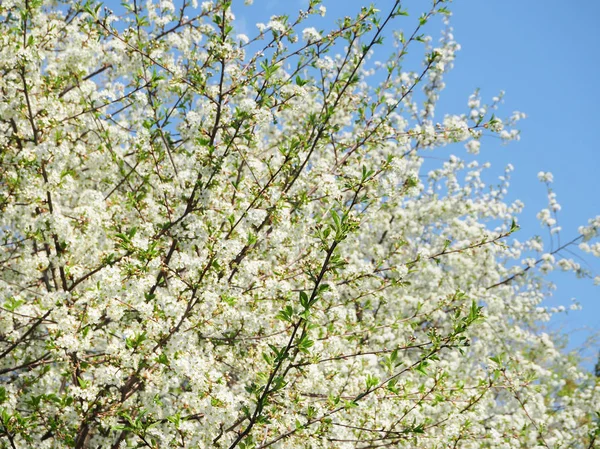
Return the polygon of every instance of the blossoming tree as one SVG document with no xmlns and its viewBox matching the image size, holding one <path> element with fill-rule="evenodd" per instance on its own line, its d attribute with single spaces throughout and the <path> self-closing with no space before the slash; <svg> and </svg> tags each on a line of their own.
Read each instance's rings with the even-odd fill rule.
<svg viewBox="0 0 600 449">
<path fill-rule="evenodd" d="M 523 205 L 505 201 L 511 166 L 496 187 L 488 188 L 481 179 L 487 164 L 467 163 L 455 156 L 428 174 L 421 168 L 423 152 L 460 141 L 477 154 L 483 134 L 514 140 L 519 112 L 501 120 L 498 97 L 486 105 L 476 92 L 463 112 L 438 119 L 434 114 L 446 71 L 452 66 L 457 45 L 448 27 L 437 46 L 423 32 L 429 21 L 449 15 L 447 1 L 433 0 L 422 16 L 404 11 L 397 0 L 387 12 L 366 6 L 328 32 L 309 26 L 326 9 L 315 0 L 295 17 L 274 16 L 253 36 L 236 35 L 231 1 L 189 2 L 127 0 L 118 14 L 91 1 L 4 0 L 0 12 L 0 447 L 151 448 L 375 448 L 379 447 L 460 448 L 592 448 L 598 441 L 600 391 L 597 378 L 581 370 L 573 357 L 564 355 L 536 325 L 552 313 L 539 305 L 550 285 L 543 275 L 556 268 L 588 275 L 563 251 L 574 244 L 598 256 L 600 217 L 580 228 L 574 239 L 546 248 L 540 239 L 522 239 L 515 220 Z M 549 207 L 538 215 L 556 240 L 558 204 L 550 187 L 551 174 L 540 173 L 549 190 Z M 410 68 L 405 55 L 422 50 L 423 64 Z M 389 58 L 376 63 L 373 58 L 388 49 Z"/>
</svg>

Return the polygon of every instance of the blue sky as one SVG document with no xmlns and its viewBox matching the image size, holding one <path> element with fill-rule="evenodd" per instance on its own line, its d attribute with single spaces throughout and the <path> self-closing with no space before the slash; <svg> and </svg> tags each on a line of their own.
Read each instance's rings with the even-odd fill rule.
<svg viewBox="0 0 600 449">
<path fill-rule="evenodd" d="M 547 205 L 546 188 L 537 179 L 538 171 L 551 171 L 554 175 L 553 188 L 562 207 L 559 217 L 563 242 L 575 235 L 579 226 L 587 223 L 587 219 L 600 214 L 600 149 L 598 143 L 597 106 L 600 102 L 600 85 L 597 81 L 600 57 L 600 27 L 596 26 L 600 13 L 600 2 L 596 0 L 561 1 L 555 0 L 456 0 L 448 6 L 453 12 L 452 23 L 455 37 L 462 47 L 457 57 L 454 70 L 446 78 L 447 86 L 440 99 L 438 119 L 445 113 L 467 112 L 466 101 L 475 88 L 480 88 L 483 100 L 489 100 L 501 90 L 506 92 L 501 116 L 508 116 L 514 110 L 525 112 L 528 118 L 520 123 L 521 141 L 505 145 L 494 139 L 483 140 L 479 161 L 490 161 L 495 172 L 500 174 L 508 163 L 514 164 L 509 200 L 520 199 L 525 203 L 525 210 L 519 219 L 521 230 L 517 236 L 521 241 L 534 234 L 547 235 L 535 217 L 536 213 Z M 551 278 L 559 286 L 553 297 L 547 300 L 546 305 L 569 305 L 575 297 L 585 308 L 553 320 L 548 329 L 555 330 L 562 329 L 571 336 L 570 348 L 580 347 L 588 337 L 600 331 L 600 287 L 595 287 L 590 279 L 579 280 L 570 275 L 555 273 Z M 300 7 L 306 8 L 307 0 L 255 0 L 253 7 L 243 7 L 243 0 L 233 0 L 237 31 L 254 36 L 256 22 L 268 22 L 271 15 L 288 13 L 294 16 Z M 361 0 L 324 0 L 328 15 L 323 19 L 312 19 L 310 24 L 325 30 L 331 28 L 334 20 L 345 15 L 353 15 L 368 2 Z M 402 3 L 411 15 L 392 26 L 412 31 L 419 14 L 431 5 L 429 0 L 408 0 Z M 580 263 L 600 275 L 600 261 L 587 254 Z M 375 6 L 385 12 L 392 6 L 394 0 L 374 0 Z M 432 154 L 446 159 L 451 152 L 461 152 L 461 148 L 447 148 Z M 599 348 L 597 341 L 586 354 L 593 357 Z M 441 26 L 438 21 L 429 31 L 437 35 Z M 116 10 L 117 0 L 109 0 L 106 4 Z M 585 365 L 590 368 L 594 363 L 591 358 Z M 494 184 L 495 178 L 489 177 L 487 181 Z M 421 66 L 415 65 L 411 70 L 419 70 Z"/>
<path fill-rule="evenodd" d="M 507 0 L 456 0 L 448 6 L 453 12 L 451 22 L 456 40 L 462 45 L 453 70 L 446 78 L 447 86 L 441 97 L 439 108 L 441 113 L 465 113 L 468 96 L 478 87 L 484 100 L 489 100 L 501 90 L 506 92 L 501 110 L 506 117 L 514 110 L 525 112 L 529 118 L 520 122 L 521 140 L 505 146 L 493 139 L 484 139 L 478 160 L 491 162 L 495 173 L 500 174 L 508 163 L 514 164 L 509 200 L 520 199 L 526 204 L 524 212 L 519 218 L 520 230 L 516 237 L 521 241 L 532 235 L 547 237 L 547 231 L 541 227 L 536 217 L 537 211 L 548 206 L 546 187 L 536 179 L 538 171 L 548 171 L 554 174 L 553 188 L 562 207 L 558 218 L 563 230 L 561 235 L 563 243 L 576 235 L 578 227 L 600 213 L 600 149 L 598 143 L 596 110 L 600 100 L 600 84 L 597 80 L 600 56 L 600 28 L 596 23 L 600 13 L 600 2 L 593 0 L 580 0 L 576 2 Z M 553 273 L 551 278 L 558 286 L 553 297 L 546 300 L 544 305 L 553 306 L 563 304 L 568 307 L 574 297 L 583 307 L 583 311 L 571 311 L 552 320 L 548 327 L 551 331 L 561 330 L 569 334 L 571 349 L 581 347 L 588 338 L 600 331 L 600 289 L 588 279 L 577 279 L 571 274 Z M 307 4 L 307 0 L 255 0 L 252 8 L 244 8 L 234 0 L 238 31 L 254 35 L 256 22 L 268 22 L 270 15 L 287 13 L 292 15 Z M 329 29 L 336 18 L 354 14 L 367 2 L 359 0 L 324 0 L 328 17 L 311 23 L 319 29 Z M 431 1 L 411 0 L 402 3 L 412 15 L 397 22 L 396 27 L 411 30 L 419 14 L 431 5 Z M 596 274 L 600 274 L 600 261 L 592 256 L 579 253 L 584 258 L 579 262 Z M 590 359 L 584 364 L 589 368 L 593 366 L 599 346 L 597 340 L 585 353 Z M 393 0 L 375 0 L 375 6 L 385 12 L 393 5 Z M 446 158 L 452 152 L 462 152 L 461 148 L 447 148 L 431 155 Z M 438 31 L 435 24 L 428 30 L 435 35 Z M 490 177 L 486 180 L 492 184 L 495 179 Z"/>
<path fill-rule="evenodd" d="M 600 2 L 592 0 L 565 1 L 481 0 L 465 0 L 452 3 L 454 34 L 462 46 L 453 72 L 448 76 L 445 102 L 457 104 L 475 87 L 481 87 L 483 95 L 493 95 L 498 88 L 506 91 L 505 107 L 525 112 L 529 117 L 520 123 L 522 141 L 501 147 L 493 142 L 482 143 L 482 157 L 501 167 L 510 161 L 515 167 L 510 196 L 524 201 L 526 207 L 520 222 L 523 236 L 543 232 L 534 215 L 546 204 L 545 187 L 535 179 L 538 171 L 551 171 L 554 175 L 553 188 L 562 207 L 559 217 L 565 239 L 575 234 L 578 226 L 586 223 L 589 218 L 600 214 L 600 147 L 598 140 L 597 107 L 600 103 L 600 86 L 598 79 L 600 52 L 600 28 L 596 25 L 600 13 Z M 579 280 L 570 275 L 556 275 L 552 277 L 559 288 L 548 304 L 567 304 L 573 296 L 584 308 L 553 321 L 551 329 L 563 329 L 570 334 L 572 348 L 582 345 L 587 338 L 600 330 L 600 287 L 594 286 L 590 280 Z M 600 262 L 588 254 L 584 259 L 595 273 L 600 275 Z M 588 355 L 594 356 L 599 348 L 597 341 Z"/>
</svg>

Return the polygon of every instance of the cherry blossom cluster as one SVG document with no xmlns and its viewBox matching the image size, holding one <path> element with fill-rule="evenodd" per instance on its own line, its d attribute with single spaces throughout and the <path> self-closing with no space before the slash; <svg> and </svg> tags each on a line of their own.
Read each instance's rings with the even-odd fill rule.
<svg viewBox="0 0 600 449">
<path fill-rule="evenodd" d="M 592 448 L 599 440 L 600 384 L 538 326 L 567 307 L 548 309 L 542 301 L 554 288 L 544 275 L 556 268 L 592 278 L 566 250 L 574 247 L 599 257 L 600 218 L 592 219 L 568 240 L 559 241 L 558 206 L 549 172 L 538 175 L 547 184 L 549 205 L 537 215 L 550 239 L 521 237 L 517 222 L 524 203 L 506 201 L 512 166 L 490 187 L 487 163 L 447 155 L 435 169 L 424 169 L 424 155 L 447 146 L 478 155 L 484 136 L 518 140 L 518 112 L 502 117 L 502 94 L 486 104 L 478 91 L 467 98 L 465 111 L 438 117 L 435 109 L 459 47 L 449 26 L 449 2 L 433 0 L 426 11 L 406 11 L 398 0 L 387 11 L 365 6 L 324 32 L 318 24 L 327 11 L 320 0 L 312 0 L 295 16 L 271 16 L 251 34 L 237 34 L 235 14 L 244 15 L 244 5 L 229 1 L 126 0 L 116 12 L 94 1 L 6 0 L 0 4 L 0 448 L 344 448 Z M 429 36 L 432 26 L 445 27 L 439 43 Z M 408 52 L 422 55 L 422 63 L 409 68 Z"/>
</svg>

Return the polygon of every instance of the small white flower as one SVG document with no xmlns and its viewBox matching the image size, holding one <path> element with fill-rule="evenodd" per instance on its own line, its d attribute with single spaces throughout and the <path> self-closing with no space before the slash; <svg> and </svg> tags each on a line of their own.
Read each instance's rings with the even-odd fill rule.
<svg viewBox="0 0 600 449">
<path fill-rule="evenodd" d="M 239 42 L 243 45 L 244 45 L 248 44 L 249 40 L 248 36 L 244 34 L 238 34 L 237 37 L 238 42 Z"/>
<path fill-rule="evenodd" d="M 276 18 L 273 18 L 268 22 L 267 27 L 269 28 L 273 31 L 277 32 L 282 33 L 286 31 L 286 25 L 282 22 Z"/>
<path fill-rule="evenodd" d="M 302 35 L 303 35 L 303 39 L 308 42 L 312 42 L 317 41 L 321 39 L 321 36 L 319 32 L 313 27 L 309 27 L 304 29 Z"/>
<path fill-rule="evenodd" d="M 537 176 L 538 176 L 538 178 L 541 182 L 552 183 L 553 181 L 553 176 L 551 172 L 546 172 L 540 171 Z"/>
<path fill-rule="evenodd" d="M 481 143 L 480 141 L 476 140 L 470 140 L 465 146 L 468 152 L 472 154 L 479 154 Z"/>
<path fill-rule="evenodd" d="M 201 5 L 201 9 L 203 12 L 207 12 L 211 11 L 214 7 L 214 5 L 213 1 L 203 1 Z"/>
</svg>

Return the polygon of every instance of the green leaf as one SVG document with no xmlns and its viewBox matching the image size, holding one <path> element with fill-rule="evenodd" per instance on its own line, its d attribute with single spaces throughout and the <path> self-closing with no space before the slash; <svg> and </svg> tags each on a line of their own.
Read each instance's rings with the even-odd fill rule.
<svg viewBox="0 0 600 449">
<path fill-rule="evenodd" d="M 502 365 L 502 358 L 503 354 L 499 354 L 497 355 L 489 358 L 489 359 L 499 365 Z"/>
<path fill-rule="evenodd" d="M 144 331 L 143 333 L 126 339 L 126 344 L 127 348 L 131 349 L 135 349 L 141 345 L 141 343 L 147 339 L 146 334 Z"/>
<path fill-rule="evenodd" d="M 277 313 L 276 318 L 277 319 L 288 322 L 291 322 L 294 312 L 293 307 L 289 305 L 286 306 L 286 307 L 281 310 Z"/>
<path fill-rule="evenodd" d="M 413 369 L 416 371 L 420 373 L 425 376 L 428 376 L 428 374 L 426 370 L 426 367 L 430 364 L 425 360 L 421 362 Z"/>
<path fill-rule="evenodd" d="M 298 74 L 295 79 L 296 84 L 301 87 L 307 84 L 308 82 L 309 81 L 302 79 Z"/>
<path fill-rule="evenodd" d="M 302 307 L 306 310 L 309 309 L 310 305 L 309 302 L 309 298 L 306 292 L 302 291 L 299 294 L 300 299 L 300 303 Z"/>
<path fill-rule="evenodd" d="M 81 378 L 82 377 L 77 377 L 78 385 L 79 383 L 80 388 L 85 389 L 89 385 L 89 381 L 87 381 Z"/>
<path fill-rule="evenodd" d="M 4 304 L 4 308 L 11 312 L 13 312 L 19 307 L 25 303 L 25 301 L 24 300 L 20 300 L 13 297 L 10 297 Z"/>
<path fill-rule="evenodd" d="M 366 386 L 367 390 L 370 390 L 378 385 L 380 382 L 379 378 L 370 374 L 367 374 L 366 382 Z"/>
<path fill-rule="evenodd" d="M 313 341 L 309 339 L 308 335 L 304 335 L 297 343 L 296 345 L 299 351 L 303 352 L 303 353 L 307 354 L 309 353 L 309 349 L 314 345 L 314 341 Z"/>
</svg>

